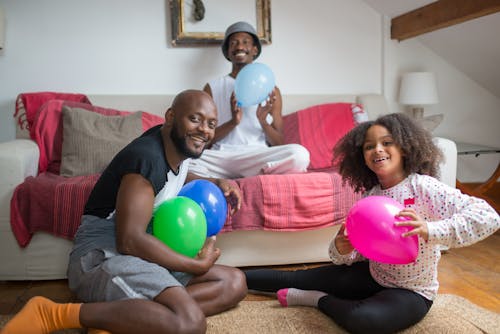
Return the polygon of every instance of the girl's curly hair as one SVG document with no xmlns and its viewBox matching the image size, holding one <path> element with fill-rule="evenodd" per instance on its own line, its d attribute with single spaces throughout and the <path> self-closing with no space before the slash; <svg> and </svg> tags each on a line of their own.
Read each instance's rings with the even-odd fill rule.
<svg viewBox="0 0 500 334">
<path fill-rule="evenodd" d="M 439 177 L 439 164 L 444 158 L 443 154 L 439 148 L 435 145 L 432 139 L 432 135 L 419 124 L 411 118 L 405 114 L 399 113 L 394 113 L 381 116 L 374 121 L 368 121 L 360 124 L 347 133 L 335 146 L 333 152 L 333 165 L 338 168 L 344 182 L 348 182 L 357 192 L 365 191 L 370 189 L 379 183 L 376 174 L 367 167 L 364 160 L 363 151 L 363 147 L 366 133 L 371 126 L 378 125 L 385 127 L 391 134 L 396 144 L 400 146 L 404 155 L 403 159 L 405 174 L 409 175 L 413 173 L 423 174 L 435 177 Z"/>
</svg>

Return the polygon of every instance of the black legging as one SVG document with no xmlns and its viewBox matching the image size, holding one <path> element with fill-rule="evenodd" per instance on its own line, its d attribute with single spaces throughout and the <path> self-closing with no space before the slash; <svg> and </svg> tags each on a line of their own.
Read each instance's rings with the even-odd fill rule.
<svg viewBox="0 0 500 334">
<path fill-rule="evenodd" d="M 368 262 L 358 262 L 351 265 L 329 265 L 306 270 L 286 271 L 267 269 L 258 269 L 245 271 L 247 283 L 249 289 L 272 292 L 285 288 L 296 288 L 306 290 L 316 290 L 329 293 L 319 300 L 318 307 L 321 311 L 330 317 L 339 325 L 351 333 L 393 333 L 404 329 L 420 321 L 427 313 L 432 305 L 431 301 L 412 291 L 398 288 L 387 288 L 380 285 L 371 277 Z"/>
</svg>

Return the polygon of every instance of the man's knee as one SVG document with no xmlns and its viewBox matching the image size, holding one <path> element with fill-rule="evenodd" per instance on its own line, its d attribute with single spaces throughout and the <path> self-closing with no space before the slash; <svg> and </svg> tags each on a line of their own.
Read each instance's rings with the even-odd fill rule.
<svg viewBox="0 0 500 334">
<path fill-rule="evenodd" d="M 287 145 L 289 146 L 290 155 L 293 159 L 294 166 L 297 171 L 306 171 L 308 166 L 309 166 L 310 160 L 310 154 L 308 150 L 304 147 L 298 144 L 291 144 Z"/>
<path fill-rule="evenodd" d="M 207 324 L 206 317 L 200 309 L 195 312 L 190 312 L 178 317 L 178 333 L 206 333 Z"/>
<path fill-rule="evenodd" d="M 226 273 L 224 278 L 225 284 L 224 290 L 228 293 L 226 295 L 228 299 L 227 302 L 230 305 L 236 306 L 247 294 L 247 289 L 246 278 L 244 274 L 241 270 L 234 268 L 229 268 Z"/>
</svg>

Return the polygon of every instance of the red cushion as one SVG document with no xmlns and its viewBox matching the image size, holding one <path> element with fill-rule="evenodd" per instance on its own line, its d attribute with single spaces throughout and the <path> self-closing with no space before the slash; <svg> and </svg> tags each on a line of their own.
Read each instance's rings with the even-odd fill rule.
<svg viewBox="0 0 500 334">
<path fill-rule="evenodd" d="M 358 104 L 346 103 L 326 103 L 328 104 L 315 105 L 283 117 L 284 123 L 284 139 L 286 143 L 297 143 L 302 145 L 310 151 L 310 161 L 309 170 L 319 170 L 332 167 L 333 148 L 339 139 L 343 137 L 354 126 L 353 109 L 359 110 L 362 107 Z"/>
<path fill-rule="evenodd" d="M 146 112 L 142 112 L 142 120 L 143 130 L 145 131 L 156 125 L 165 123 L 164 122 L 164 118 L 160 116 Z"/>
</svg>

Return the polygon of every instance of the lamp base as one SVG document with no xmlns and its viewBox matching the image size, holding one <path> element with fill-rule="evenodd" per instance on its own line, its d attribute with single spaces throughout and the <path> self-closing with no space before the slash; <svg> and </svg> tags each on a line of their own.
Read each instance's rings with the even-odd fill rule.
<svg viewBox="0 0 500 334">
<path fill-rule="evenodd" d="M 444 115 L 443 114 L 439 114 L 428 116 L 424 116 L 424 109 L 421 107 L 413 107 L 415 108 L 411 108 L 411 116 L 421 124 L 424 128 L 430 132 L 432 132 L 442 121 L 444 117 Z"/>
<path fill-rule="evenodd" d="M 413 107 L 415 108 L 411 108 L 411 114 L 414 119 L 421 121 L 423 118 L 424 109 L 421 107 Z"/>
</svg>

